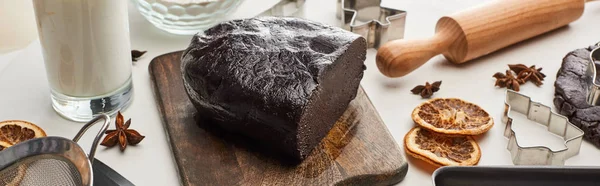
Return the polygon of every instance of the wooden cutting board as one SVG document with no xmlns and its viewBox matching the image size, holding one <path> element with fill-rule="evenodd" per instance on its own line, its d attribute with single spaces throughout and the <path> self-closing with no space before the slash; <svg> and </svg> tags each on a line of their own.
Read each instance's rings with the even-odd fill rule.
<svg viewBox="0 0 600 186">
<path fill-rule="evenodd" d="M 160 55 L 152 60 L 149 67 L 156 99 L 180 176 L 180 180 L 183 185 L 390 185 L 400 182 L 406 175 L 408 168 L 407 162 L 401 153 L 400 149 L 382 121 L 363 89 L 359 90 L 357 97 L 350 105 L 348 109 L 325 138 L 306 160 L 298 164 L 286 162 L 285 159 L 268 153 L 268 147 L 261 146 L 242 136 L 226 132 L 196 116 L 195 109 L 189 100 L 183 86 L 180 68 L 180 59 L 181 51 Z"/>
</svg>

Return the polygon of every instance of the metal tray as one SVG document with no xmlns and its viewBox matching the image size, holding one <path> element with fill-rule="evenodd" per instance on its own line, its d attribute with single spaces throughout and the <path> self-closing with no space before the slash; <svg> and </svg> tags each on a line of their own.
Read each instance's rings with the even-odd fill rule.
<svg viewBox="0 0 600 186">
<path fill-rule="evenodd" d="M 432 175 L 434 186 L 600 186 L 600 167 L 543 166 L 454 166 L 448 166 L 437 169 Z"/>
</svg>

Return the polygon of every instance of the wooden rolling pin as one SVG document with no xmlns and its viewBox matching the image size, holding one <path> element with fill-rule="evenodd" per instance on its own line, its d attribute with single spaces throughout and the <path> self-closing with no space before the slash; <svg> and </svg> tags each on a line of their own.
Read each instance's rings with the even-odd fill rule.
<svg viewBox="0 0 600 186">
<path fill-rule="evenodd" d="M 380 72 L 389 77 L 401 77 L 416 69 L 433 57 L 442 53 L 446 59 L 454 63 L 463 63 L 482 56 L 527 39 L 566 25 L 578 19 L 583 13 L 585 0 L 495 0 L 476 7 L 447 16 L 441 18 L 436 25 L 436 33 L 432 38 L 421 40 L 396 40 L 388 42 L 379 48 L 376 59 Z"/>
</svg>

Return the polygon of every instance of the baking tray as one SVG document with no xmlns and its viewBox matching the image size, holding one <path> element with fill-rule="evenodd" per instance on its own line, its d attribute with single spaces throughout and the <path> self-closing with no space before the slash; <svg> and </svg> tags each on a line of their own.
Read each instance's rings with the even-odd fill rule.
<svg viewBox="0 0 600 186">
<path fill-rule="evenodd" d="M 582 167 L 560 166 L 448 166 L 437 169 L 432 175 L 434 186 L 600 186 L 600 167 Z"/>
</svg>

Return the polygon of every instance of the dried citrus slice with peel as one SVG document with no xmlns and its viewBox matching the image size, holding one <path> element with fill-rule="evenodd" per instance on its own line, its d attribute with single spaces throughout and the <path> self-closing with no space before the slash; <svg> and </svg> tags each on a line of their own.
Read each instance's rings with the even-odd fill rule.
<svg viewBox="0 0 600 186">
<path fill-rule="evenodd" d="M 478 135 L 489 131 L 494 124 L 494 121 L 486 111 L 477 105 L 457 98 L 434 98 L 422 103 L 413 110 L 412 115 L 413 121 L 419 125 L 425 128 L 439 133 L 461 135 Z"/>
<path fill-rule="evenodd" d="M 0 122 L 0 151 L 12 146 L 18 143 L 31 139 L 36 138 L 45 137 L 46 135 L 45 131 L 38 126 L 32 123 L 26 121 L 16 120 L 8 120 Z M 25 175 L 26 167 L 24 164 L 19 165 L 15 164 L 13 169 L 17 169 L 10 171 L 4 171 L 0 174 L 8 174 L 6 175 L 0 175 L 0 183 L 3 185 L 19 185 L 23 179 Z"/>
<path fill-rule="evenodd" d="M 11 146 L 13 146 L 7 142 L 1 141 L 0 142 L 0 151 L 5 149 Z"/>
<path fill-rule="evenodd" d="M 21 183 L 25 177 L 27 165 L 25 164 L 20 164 L 16 163 L 18 164 L 14 164 L 7 168 L 3 169 L 3 170 L 0 174 L 0 185 L 9 186 L 18 186 L 23 184 Z"/>
<path fill-rule="evenodd" d="M 465 136 L 445 135 L 429 131 L 420 127 L 415 127 L 407 133 L 404 139 L 404 146 L 407 154 L 436 166 L 446 166 L 453 165 L 462 166 L 475 165 L 480 161 L 481 153 L 479 146 L 471 136 Z"/>
<path fill-rule="evenodd" d="M 9 147 L 18 143 L 24 141 L 35 138 L 46 137 L 46 132 L 36 125 L 32 123 L 26 121 L 18 120 L 8 120 L 0 122 L 0 146 L 10 145 Z"/>
</svg>

